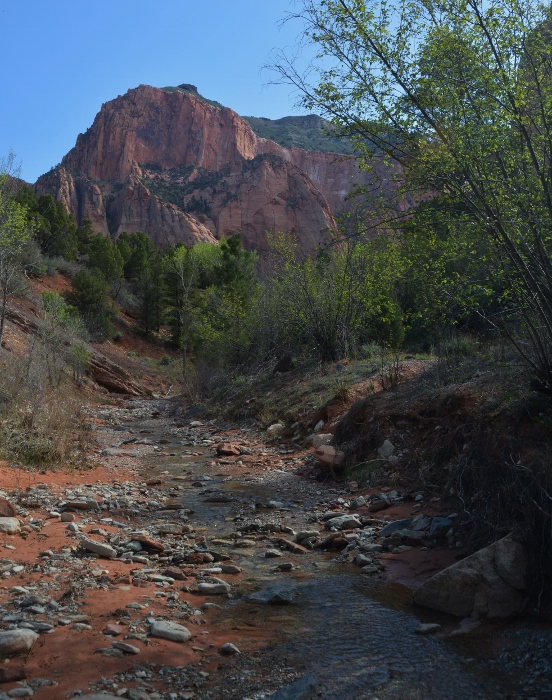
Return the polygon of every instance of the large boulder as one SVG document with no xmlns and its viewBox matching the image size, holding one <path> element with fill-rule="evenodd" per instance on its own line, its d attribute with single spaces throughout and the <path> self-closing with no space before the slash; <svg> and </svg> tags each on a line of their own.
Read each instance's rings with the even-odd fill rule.
<svg viewBox="0 0 552 700">
<path fill-rule="evenodd" d="M 420 605 L 461 617 L 485 617 L 491 619 L 509 619 L 522 611 L 526 602 L 524 592 L 526 588 L 527 558 L 525 547 L 509 535 L 440 572 L 424 583 L 413 595 L 414 602 Z"/>
</svg>

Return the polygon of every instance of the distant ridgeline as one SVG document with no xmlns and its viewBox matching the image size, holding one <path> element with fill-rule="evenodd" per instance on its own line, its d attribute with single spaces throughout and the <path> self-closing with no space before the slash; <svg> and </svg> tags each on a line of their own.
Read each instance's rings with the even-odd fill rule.
<svg viewBox="0 0 552 700">
<path fill-rule="evenodd" d="M 249 124 L 256 135 L 262 138 L 269 139 L 287 148 L 297 147 L 309 150 L 347 154 L 354 154 L 353 145 L 349 139 L 330 135 L 336 129 L 330 122 L 317 115 L 309 115 L 305 116 L 290 116 L 274 120 L 262 117 L 241 117 Z M 193 95 L 207 103 L 217 107 L 224 107 L 221 103 L 206 98 L 198 93 L 197 87 L 191 84 L 182 84 L 175 87 L 166 87 L 162 89 L 167 92 L 180 92 Z"/>
</svg>

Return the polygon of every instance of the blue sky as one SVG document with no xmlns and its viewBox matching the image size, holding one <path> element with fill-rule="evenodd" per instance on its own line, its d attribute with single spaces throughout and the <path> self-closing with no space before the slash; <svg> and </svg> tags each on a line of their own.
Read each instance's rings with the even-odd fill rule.
<svg viewBox="0 0 552 700">
<path fill-rule="evenodd" d="M 30 182 L 59 162 L 64 154 L 74 145 L 77 135 L 89 127 L 102 104 L 143 83 L 160 87 L 188 83 L 197 85 L 200 93 L 229 107 L 241 114 L 276 118 L 297 112 L 291 87 L 267 85 L 271 76 L 261 71 L 272 49 L 295 45 L 301 27 L 293 22 L 279 28 L 279 21 L 295 6 L 293 0 L 32 0 L 0 0 L 0 50 L 2 54 L 2 107 L 0 111 L 0 158 L 12 148 L 22 165 L 21 176 Z"/>
</svg>

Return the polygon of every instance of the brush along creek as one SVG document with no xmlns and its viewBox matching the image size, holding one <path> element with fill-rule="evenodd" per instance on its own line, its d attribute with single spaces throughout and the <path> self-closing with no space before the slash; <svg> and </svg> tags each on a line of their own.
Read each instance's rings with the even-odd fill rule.
<svg viewBox="0 0 552 700">
<path fill-rule="evenodd" d="M 97 411 L 92 418 L 98 443 L 97 466 L 87 471 L 38 473 L 1 466 L 2 516 L 16 516 L 12 534 L 1 534 L 0 641 L 0 699 L 36 696 L 41 699 L 120 697 L 138 700 L 298 698 L 346 699 L 350 698 L 397 699 L 552 698 L 551 652 L 552 638 L 549 628 L 527 620 L 496 624 L 465 621 L 412 604 L 412 589 L 455 560 L 457 544 L 428 539 L 432 527 L 450 530 L 450 522 L 424 494 L 404 494 L 399 487 L 357 491 L 343 483 L 319 482 L 307 468 L 312 455 L 289 445 L 263 442 L 263 437 L 246 429 L 175 417 L 170 400 L 117 401 Z M 383 529 L 399 519 L 409 538 L 387 538 Z M 384 492 L 389 507 L 381 511 L 367 506 Z"/>
</svg>

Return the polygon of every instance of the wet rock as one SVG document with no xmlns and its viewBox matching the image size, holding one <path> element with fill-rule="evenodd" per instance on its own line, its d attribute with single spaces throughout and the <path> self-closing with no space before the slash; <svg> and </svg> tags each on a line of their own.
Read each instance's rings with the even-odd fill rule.
<svg viewBox="0 0 552 700">
<path fill-rule="evenodd" d="M 400 520 L 394 521 L 387 524 L 380 530 L 379 535 L 381 537 L 387 537 L 396 532 L 404 529 L 408 529 L 413 519 L 402 519 Z"/>
<path fill-rule="evenodd" d="M 308 675 L 300 679 L 290 685 L 284 687 L 267 697 L 271 700 L 312 700 L 315 696 L 318 685 L 318 678 L 314 675 Z"/>
<path fill-rule="evenodd" d="M 428 535 L 430 539 L 440 539 L 444 538 L 446 534 L 450 529 L 453 525 L 453 521 L 448 518 L 437 516 L 432 519 L 431 524 Z"/>
<path fill-rule="evenodd" d="M 417 634 L 424 635 L 431 634 L 441 630 L 441 625 L 436 623 L 422 623 L 416 627 L 415 631 Z"/>
<path fill-rule="evenodd" d="M 0 517 L 0 533 L 8 534 L 12 535 L 19 534 L 21 530 L 21 526 L 19 520 L 14 517 Z"/>
<path fill-rule="evenodd" d="M 242 569 L 239 567 L 235 565 L 229 564 L 221 564 L 220 568 L 222 573 L 233 574 L 237 574 L 241 573 Z"/>
<path fill-rule="evenodd" d="M 295 587 L 288 587 L 284 585 L 274 584 L 270 584 L 260 591 L 257 592 L 250 595 L 249 599 L 256 602 L 260 602 L 273 605 L 286 604 L 290 604 L 295 599 L 297 591 Z"/>
<path fill-rule="evenodd" d="M 281 546 L 285 546 L 290 552 L 297 554 L 304 554 L 309 552 L 309 550 L 301 545 L 294 542 L 288 539 L 284 538 L 278 538 L 278 542 Z"/>
<path fill-rule="evenodd" d="M 0 655 L 7 657 L 29 652 L 32 648 L 40 636 L 35 631 L 27 629 L 15 629 L 0 632 Z"/>
<path fill-rule="evenodd" d="M 383 546 L 380 544 L 374 544 L 368 543 L 370 544 L 365 544 L 361 546 L 361 548 L 364 552 L 371 553 L 381 553 L 383 550 Z"/>
<path fill-rule="evenodd" d="M 101 543 L 86 537 L 83 537 L 80 541 L 81 546 L 88 551 L 96 553 L 102 557 L 106 558 L 111 559 L 115 558 L 117 554 L 116 550 L 108 544 Z"/>
<path fill-rule="evenodd" d="M 186 642 L 192 637 L 191 632 L 185 627 L 174 622 L 168 621 L 155 621 L 151 623 L 150 630 L 150 634 L 151 636 L 165 639 L 176 642 Z"/>
<path fill-rule="evenodd" d="M 525 547 L 508 536 L 443 570 L 424 583 L 413 595 L 414 602 L 420 605 L 461 617 L 486 617 L 490 619 L 508 619 L 522 611 L 526 603 L 524 592 L 526 587 L 527 557 Z"/>
<path fill-rule="evenodd" d="M 355 558 L 355 564 L 360 567 L 362 567 L 372 565 L 372 559 L 362 554 L 358 554 Z"/>
<path fill-rule="evenodd" d="M 239 649 L 233 644 L 228 642 L 222 645 L 219 649 L 219 654 L 225 656 L 232 656 L 241 653 Z"/>
</svg>

